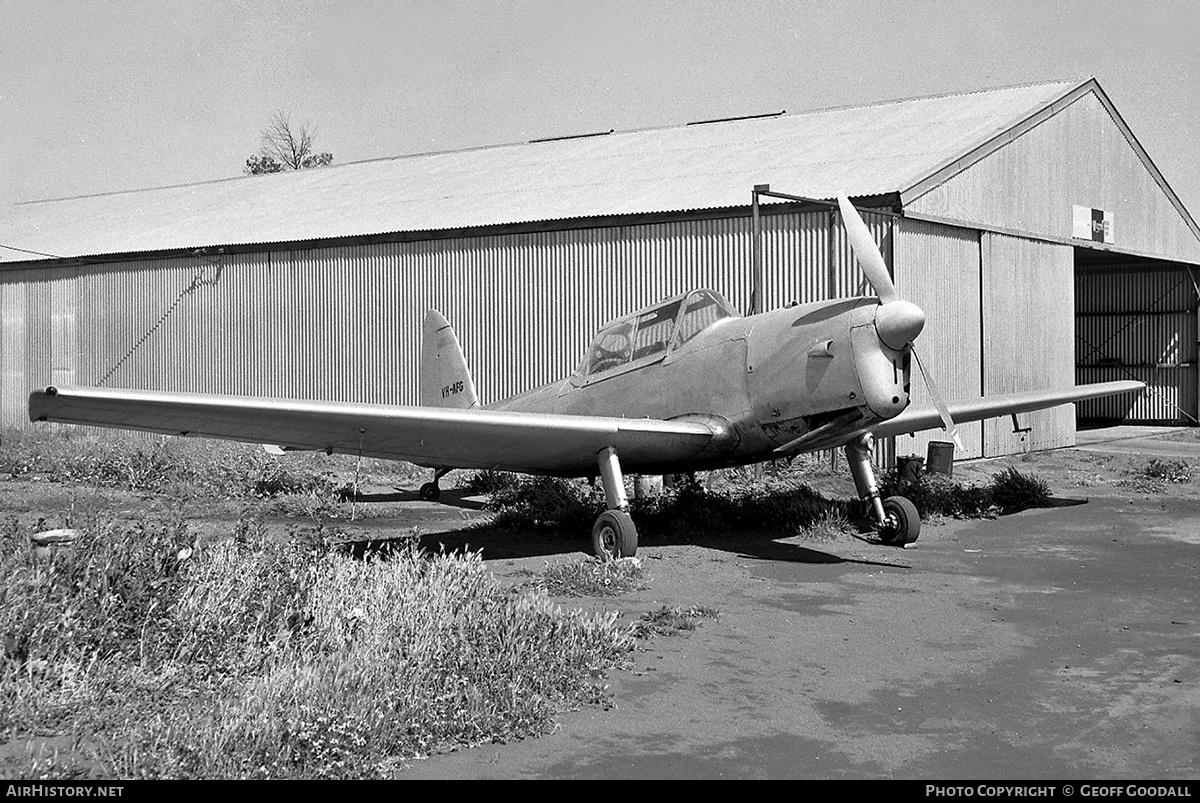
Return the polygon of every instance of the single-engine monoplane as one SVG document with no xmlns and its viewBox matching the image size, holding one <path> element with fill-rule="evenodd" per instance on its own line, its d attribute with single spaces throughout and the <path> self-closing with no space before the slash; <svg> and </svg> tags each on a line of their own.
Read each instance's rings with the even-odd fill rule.
<svg viewBox="0 0 1200 803">
<path fill-rule="evenodd" d="M 433 480 L 420 488 L 423 499 L 437 500 L 440 478 L 453 469 L 477 468 L 569 477 L 600 476 L 608 507 L 595 521 L 592 534 L 596 553 L 609 558 L 635 554 L 638 530 L 629 514 L 623 473 L 669 474 L 736 466 L 842 446 L 856 486 L 883 541 L 901 545 L 917 538 L 921 523 L 913 503 L 900 495 L 881 500 L 871 463 L 872 439 L 1052 407 L 1089 398 L 1142 390 L 1142 382 L 1113 382 L 944 403 L 938 397 L 929 409 L 909 409 L 914 343 L 925 325 L 924 311 L 899 296 L 878 246 L 849 199 L 838 199 L 854 255 L 876 295 L 798 305 L 742 316 L 716 291 L 699 289 L 668 299 L 607 324 L 596 334 L 575 373 L 563 380 L 482 407 L 458 340 L 444 316 L 430 309 L 423 323 L 419 407 L 98 388 L 47 388 L 30 394 L 30 420 L 112 427 L 177 435 L 209 437 L 410 461 L 436 470 Z"/>
</svg>

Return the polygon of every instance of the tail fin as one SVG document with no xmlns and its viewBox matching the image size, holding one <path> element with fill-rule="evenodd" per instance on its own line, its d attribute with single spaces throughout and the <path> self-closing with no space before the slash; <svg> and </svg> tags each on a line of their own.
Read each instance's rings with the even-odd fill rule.
<svg viewBox="0 0 1200 803">
<path fill-rule="evenodd" d="M 440 312 L 431 309 L 427 311 L 423 322 L 420 370 L 420 401 L 423 406 L 464 409 L 478 406 L 478 397 L 459 342 L 447 319 Z"/>
</svg>

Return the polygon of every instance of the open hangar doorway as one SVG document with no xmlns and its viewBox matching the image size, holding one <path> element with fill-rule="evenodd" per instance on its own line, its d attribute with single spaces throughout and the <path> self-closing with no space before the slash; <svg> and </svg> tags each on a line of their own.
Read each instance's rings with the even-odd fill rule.
<svg viewBox="0 0 1200 803">
<path fill-rule="evenodd" d="M 1133 379 L 1145 382 L 1148 390 L 1134 398 L 1128 394 L 1080 402 L 1077 407 L 1077 427 L 1084 428 L 1124 423 L 1153 425 L 1190 426 L 1198 425 L 1197 316 L 1197 267 L 1192 265 L 1077 246 L 1075 250 L 1075 359 L 1077 384 Z"/>
</svg>

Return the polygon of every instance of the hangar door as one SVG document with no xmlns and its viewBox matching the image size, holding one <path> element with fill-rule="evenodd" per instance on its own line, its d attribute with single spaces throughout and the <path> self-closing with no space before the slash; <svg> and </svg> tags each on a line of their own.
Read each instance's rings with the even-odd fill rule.
<svg viewBox="0 0 1200 803">
<path fill-rule="evenodd" d="M 1079 423 L 1127 422 L 1150 424 L 1189 425 L 1197 424 L 1197 291 L 1189 266 L 1076 248 L 1075 300 L 1076 304 L 1076 379 L 1079 384 L 1129 379 L 1144 381 L 1149 389 L 1137 399 L 1121 396 L 1086 401 L 1078 404 Z"/>
</svg>

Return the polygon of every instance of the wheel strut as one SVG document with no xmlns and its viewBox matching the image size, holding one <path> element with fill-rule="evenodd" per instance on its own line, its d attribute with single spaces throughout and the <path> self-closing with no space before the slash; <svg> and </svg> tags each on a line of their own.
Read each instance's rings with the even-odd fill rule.
<svg viewBox="0 0 1200 803">
<path fill-rule="evenodd" d="M 615 448 L 607 447 L 597 453 L 600 478 L 605 492 L 607 510 L 598 517 L 593 527 L 592 535 L 595 554 L 604 561 L 636 555 L 638 537 L 636 527 L 628 513 L 628 501 L 624 486 L 624 480 Z"/>
<path fill-rule="evenodd" d="M 873 448 L 873 439 L 868 433 L 844 446 L 844 451 L 859 497 L 868 503 L 870 516 L 877 526 L 884 526 L 886 519 L 871 463 L 871 452 Z"/>
<path fill-rule="evenodd" d="M 865 434 L 859 438 L 845 445 L 844 451 L 859 497 L 868 503 L 870 515 L 883 542 L 901 546 L 914 541 L 919 537 L 921 523 L 919 515 L 913 503 L 905 497 L 897 496 L 881 499 L 871 463 L 871 455 L 874 445 L 874 438 L 869 434 Z"/>
</svg>

